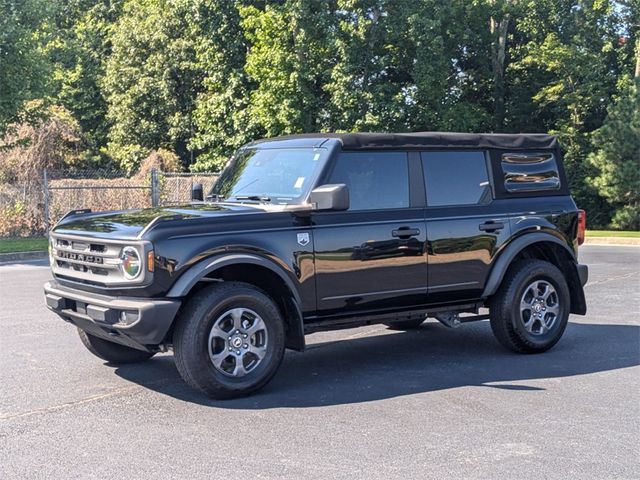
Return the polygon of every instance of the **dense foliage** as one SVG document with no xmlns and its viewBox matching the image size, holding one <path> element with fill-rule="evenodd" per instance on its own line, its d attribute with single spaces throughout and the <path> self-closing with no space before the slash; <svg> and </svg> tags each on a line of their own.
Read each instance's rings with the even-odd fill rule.
<svg viewBox="0 0 640 480">
<path fill-rule="evenodd" d="M 589 160 L 596 168 L 597 174 L 591 181 L 598 190 L 615 208 L 615 213 L 612 220 L 612 226 L 617 228 L 633 230 L 640 230 L 640 87 L 637 82 L 623 87 L 622 92 L 611 107 L 603 126 L 596 131 L 594 137 L 595 152 L 590 155 Z"/>
<path fill-rule="evenodd" d="M 184 167 L 193 170 L 218 169 L 237 146 L 259 137 L 311 131 L 415 131 L 426 130 L 520 132 L 552 132 L 561 138 L 574 195 L 579 205 L 588 210 L 590 225 L 637 229 L 640 223 L 638 172 L 640 165 L 639 101 L 640 63 L 640 0 L 56 0 L 0 0 L 0 135 L 10 127 L 64 110 L 78 135 L 69 163 L 86 167 L 108 165 L 134 171 L 151 150 L 163 149 L 176 153 Z M 37 98 L 40 112 L 28 107 Z"/>
<path fill-rule="evenodd" d="M 46 35 L 46 26 L 44 18 L 47 14 L 44 0 L 0 0 L 0 135 L 5 132 L 8 124 L 20 119 L 24 104 L 29 100 L 44 95 L 46 88 L 46 80 L 49 75 L 47 60 L 41 48 L 40 35 Z"/>
</svg>

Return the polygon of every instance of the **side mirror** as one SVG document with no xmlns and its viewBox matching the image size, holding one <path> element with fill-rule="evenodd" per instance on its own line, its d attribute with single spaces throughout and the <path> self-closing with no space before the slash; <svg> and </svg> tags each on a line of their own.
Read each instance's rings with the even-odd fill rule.
<svg viewBox="0 0 640 480">
<path fill-rule="evenodd" d="M 349 194 L 347 186 L 344 184 L 326 184 L 318 187 L 311 191 L 309 201 L 312 205 L 314 210 L 332 210 L 337 211 L 349 209 Z"/>
<path fill-rule="evenodd" d="M 204 197 L 203 196 L 203 185 L 200 183 L 196 183 L 192 185 L 191 194 L 191 200 L 194 201 L 203 201 Z"/>
</svg>

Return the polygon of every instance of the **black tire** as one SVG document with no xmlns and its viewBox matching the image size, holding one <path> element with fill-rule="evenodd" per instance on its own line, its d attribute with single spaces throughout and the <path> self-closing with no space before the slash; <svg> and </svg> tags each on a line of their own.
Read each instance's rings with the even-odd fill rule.
<svg viewBox="0 0 640 480">
<path fill-rule="evenodd" d="M 419 319 L 402 320 L 391 322 L 384 322 L 384 324 L 391 330 L 405 331 L 410 330 L 417 329 L 425 322 L 426 318 L 421 318 Z"/>
<path fill-rule="evenodd" d="M 519 353 L 540 353 L 552 348 L 560 339 L 567 325 L 570 308 L 570 293 L 565 279 L 561 271 L 551 263 L 540 260 L 529 259 L 518 261 L 511 266 L 507 272 L 498 291 L 491 299 L 489 303 L 490 311 L 490 323 L 494 335 L 500 344 L 509 349 Z M 536 290 L 532 287 L 538 282 L 543 286 L 550 285 L 554 291 L 553 309 L 557 310 L 549 328 L 542 326 L 542 320 L 535 320 L 535 314 L 547 318 L 548 313 L 538 310 L 538 314 L 532 309 L 521 310 L 521 301 L 528 302 L 524 296 L 529 295 Z M 540 309 L 547 310 L 547 301 L 540 296 L 537 301 L 541 302 Z M 539 332 L 531 331 L 537 324 Z M 526 324 L 530 325 L 528 330 Z"/>
<path fill-rule="evenodd" d="M 283 359 L 285 347 L 285 332 L 281 313 L 272 299 L 259 289 L 249 284 L 240 282 L 225 282 L 212 285 L 196 293 L 188 302 L 181 312 L 177 320 L 173 340 L 175 364 L 180 374 L 187 384 L 199 390 L 214 399 L 228 399 L 248 395 L 260 389 L 270 381 L 277 371 Z M 264 324 L 266 333 L 263 357 L 252 370 L 240 377 L 230 376 L 214 365 L 210 352 L 210 335 L 214 326 L 229 312 L 234 309 L 247 309 L 257 314 Z M 239 359 L 232 354 L 227 354 L 235 363 Z M 223 343 L 223 351 L 227 347 L 227 343 Z"/>
<path fill-rule="evenodd" d="M 85 347 L 94 355 L 115 365 L 122 364 L 138 363 L 150 359 L 155 353 L 139 350 L 111 342 L 92 335 L 81 329 L 78 329 L 79 336 Z"/>
</svg>

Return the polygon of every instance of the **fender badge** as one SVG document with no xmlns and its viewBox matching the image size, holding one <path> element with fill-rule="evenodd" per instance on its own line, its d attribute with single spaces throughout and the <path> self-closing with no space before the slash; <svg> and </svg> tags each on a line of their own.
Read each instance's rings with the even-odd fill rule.
<svg viewBox="0 0 640 480">
<path fill-rule="evenodd" d="M 298 233 L 297 236 L 297 241 L 299 245 L 304 246 L 308 245 L 310 241 L 309 234 L 310 233 Z"/>
</svg>

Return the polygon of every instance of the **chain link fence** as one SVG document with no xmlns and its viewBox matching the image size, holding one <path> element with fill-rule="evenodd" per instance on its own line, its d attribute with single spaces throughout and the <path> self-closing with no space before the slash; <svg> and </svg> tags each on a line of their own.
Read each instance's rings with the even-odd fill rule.
<svg viewBox="0 0 640 480">
<path fill-rule="evenodd" d="M 158 172 L 158 190 L 159 194 L 158 205 L 166 205 L 179 204 L 189 202 L 191 198 L 191 191 L 194 184 L 202 184 L 205 195 L 213 186 L 218 177 L 217 173 L 191 173 L 169 172 Z"/>
<path fill-rule="evenodd" d="M 60 217 L 70 210 L 84 208 L 89 208 L 95 211 L 120 210 L 186 203 L 190 201 L 192 186 L 196 183 L 202 183 L 204 193 L 211 188 L 219 175 L 213 172 L 199 173 L 164 172 L 152 168 L 149 172 L 131 176 L 115 171 L 58 171 L 44 169 L 37 175 L 30 178 L 0 183 L 0 238 L 9 238 L 45 235 Z"/>
</svg>

